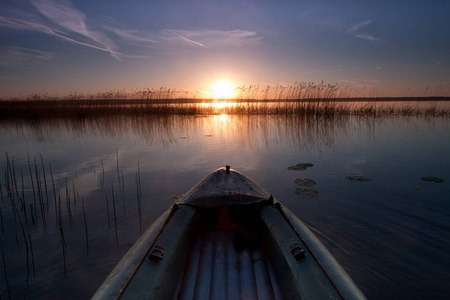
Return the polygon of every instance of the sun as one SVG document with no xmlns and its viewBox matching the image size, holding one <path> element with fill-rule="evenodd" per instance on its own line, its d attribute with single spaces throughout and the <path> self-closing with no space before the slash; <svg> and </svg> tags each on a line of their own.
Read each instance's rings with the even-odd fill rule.
<svg viewBox="0 0 450 300">
<path fill-rule="evenodd" d="M 224 80 L 220 80 L 215 83 L 212 89 L 212 95 L 214 99 L 228 99 L 233 95 L 234 89 L 233 85 L 229 82 Z"/>
</svg>

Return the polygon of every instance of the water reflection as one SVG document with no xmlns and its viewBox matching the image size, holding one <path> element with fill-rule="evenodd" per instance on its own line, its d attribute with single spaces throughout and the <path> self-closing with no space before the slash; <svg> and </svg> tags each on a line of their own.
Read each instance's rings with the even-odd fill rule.
<svg viewBox="0 0 450 300">
<path fill-rule="evenodd" d="M 7 297 L 10 286 L 11 298 L 88 298 L 101 283 L 120 258 L 147 227 L 171 204 L 170 196 L 184 192 L 210 171 L 226 162 L 264 186 L 307 223 L 370 298 L 401 296 L 398 285 L 432 297 L 446 294 L 446 282 L 430 279 L 427 274 L 434 273 L 445 279 L 450 237 L 447 222 L 450 212 L 447 199 L 449 194 L 450 124 L 446 118 L 397 117 L 381 118 L 351 116 L 323 117 L 283 115 L 232 115 L 223 113 L 209 116 L 181 115 L 157 115 L 147 116 L 107 115 L 78 118 L 0 121 L 0 144 L 7 153 L 0 157 L 0 179 L 3 199 L 0 206 L 3 248 L 8 278 L 0 271 L 1 293 Z M 351 182 L 346 176 L 364 176 L 374 180 L 369 182 Z M 427 175 L 445 180 L 438 184 L 421 180 Z M 411 286 L 415 279 L 424 282 L 423 286 Z M 428 259 L 417 261 L 417 252 Z M 30 241 L 28 255 L 24 241 Z M 18 215 L 22 216 L 24 236 Z M 307 188 L 314 183 L 314 193 Z M 287 169 L 299 166 L 297 171 Z"/>
<path fill-rule="evenodd" d="M 285 142 L 297 148 L 320 146 L 332 146 L 335 140 L 344 138 L 363 130 L 373 131 L 374 125 L 374 118 L 356 116 L 335 118 L 286 115 L 235 115 L 219 114 L 221 115 L 201 116 L 167 115 L 134 117 L 117 115 L 108 117 L 71 118 L 63 119 L 24 120 L 4 121 L 0 122 L 0 127 L 3 131 L 16 136 L 24 137 L 43 142 L 48 142 L 63 137 L 79 140 L 86 136 L 97 136 L 103 138 L 123 139 L 133 135 L 141 141 L 151 145 L 158 144 L 168 147 L 172 144 L 176 144 L 181 139 L 198 139 L 205 136 L 214 137 L 221 137 L 225 143 L 229 142 L 238 143 L 251 147 L 274 144 Z"/>
</svg>

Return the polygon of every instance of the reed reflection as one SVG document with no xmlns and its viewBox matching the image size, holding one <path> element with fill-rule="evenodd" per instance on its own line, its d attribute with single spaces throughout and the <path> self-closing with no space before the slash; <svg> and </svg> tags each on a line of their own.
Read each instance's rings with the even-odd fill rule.
<svg viewBox="0 0 450 300">
<path fill-rule="evenodd" d="M 290 146 L 298 148 L 321 145 L 331 146 L 335 140 L 347 136 L 364 128 L 372 128 L 375 122 L 383 122 L 369 117 L 354 116 L 340 117 L 316 117 L 300 115 L 231 115 L 223 113 L 219 115 L 199 116 L 179 115 L 145 116 L 132 117 L 119 115 L 106 117 L 76 118 L 29 120 L 9 120 L 0 122 L 0 127 L 4 132 L 13 136 L 23 137 L 43 142 L 63 137 L 79 140 L 89 136 L 107 137 L 117 139 L 135 136 L 138 140 L 151 145 L 161 145 L 165 147 L 178 143 L 182 139 L 201 139 L 206 135 L 223 138 L 225 142 L 242 144 L 250 147 L 269 146 L 273 144 L 286 143 Z"/>
</svg>

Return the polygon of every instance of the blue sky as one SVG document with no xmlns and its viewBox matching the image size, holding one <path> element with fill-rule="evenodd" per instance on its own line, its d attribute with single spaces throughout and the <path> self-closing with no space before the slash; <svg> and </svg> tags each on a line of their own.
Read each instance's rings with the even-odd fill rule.
<svg viewBox="0 0 450 300">
<path fill-rule="evenodd" d="M 210 88 L 217 80 L 226 80 L 237 86 L 252 84 L 266 85 L 291 84 L 297 81 L 329 83 L 352 87 L 370 95 L 389 96 L 418 96 L 427 95 L 450 96 L 450 0 L 410 1 L 266 1 L 236 0 L 222 1 L 184 1 L 38 0 L 0 0 L 0 97 L 4 97 L 44 93 L 63 95 L 71 91 L 91 93 L 102 91 L 165 87 L 192 90 Z"/>
</svg>

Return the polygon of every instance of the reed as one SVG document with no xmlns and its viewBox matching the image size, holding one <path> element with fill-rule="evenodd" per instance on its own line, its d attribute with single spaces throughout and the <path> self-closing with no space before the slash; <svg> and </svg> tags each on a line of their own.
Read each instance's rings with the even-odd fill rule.
<svg viewBox="0 0 450 300">
<path fill-rule="evenodd" d="M 2 229 L 1 232 L 4 232 L 4 228 L 3 215 L 1 208 L 0 209 L 0 217 L 1 225 Z"/>
<path fill-rule="evenodd" d="M 27 234 L 30 246 L 31 251 L 31 255 L 33 271 L 33 278 L 35 275 L 35 264 L 34 255 L 32 239 L 29 229 L 28 225 L 27 228 Z"/>
<path fill-rule="evenodd" d="M 37 218 L 36 201 L 35 184 L 34 186 L 33 174 L 31 169 L 31 165 L 30 161 L 29 154 L 27 154 L 28 167 L 31 181 L 32 187 L 33 202 L 34 203 L 30 204 L 32 219 L 34 227 L 35 226 L 37 226 Z M 34 212 L 33 214 L 33 210 L 34 208 Z"/>
<path fill-rule="evenodd" d="M 71 203 L 70 192 L 69 190 L 67 178 L 66 177 L 65 186 L 66 202 L 66 206 L 69 219 L 69 222 L 70 226 L 72 232 L 73 230 L 74 221 L 73 219 L 71 207 Z"/>
<path fill-rule="evenodd" d="M 46 176 L 44 163 L 43 158 L 41 153 L 40 155 L 41 161 L 43 173 L 44 179 L 45 191 L 46 195 L 47 209 L 49 206 L 49 199 L 48 192 L 47 181 Z"/>
<path fill-rule="evenodd" d="M 105 174 L 104 166 L 102 158 L 100 158 L 101 162 L 102 170 L 102 177 L 101 184 L 101 188 L 102 192 L 104 190 Z"/>
<path fill-rule="evenodd" d="M 118 233 L 117 221 L 116 208 L 115 201 L 114 188 L 112 182 L 111 184 L 112 200 L 113 206 L 114 224 L 115 228 L 115 232 L 116 242 L 117 246 L 119 246 Z"/>
<path fill-rule="evenodd" d="M 25 222 L 28 229 L 29 226 L 27 214 L 27 209 L 25 197 L 25 189 L 24 178 L 22 168 L 21 171 L 21 181 L 22 199 L 22 209 L 24 213 Z"/>
<path fill-rule="evenodd" d="M 58 218 L 57 217 L 57 202 L 56 191 L 55 184 L 51 164 L 49 161 L 49 168 L 51 176 L 53 190 L 54 200 L 55 219 L 57 223 Z"/>
<path fill-rule="evenodd" d="M 86 246 L 86 250 L 88 256 L 89 254 L 89 246 L 88 229 L 86 215 L 84 203 L 84 200 L 82 196 L 81 200 L 83 216 L 85 230 Z"/>
<path fill-rule="evenodd" d="M 108 200 L 108 195 L 106 192 L 105 196 L 106 202 L 106 211 L 107 215 L 108 227 L 110 227 L 111 226 L 110 219 L 109 205 Z"/>
<path fill-rule="evenodd" d="M 225 113 L 230 114 L 306 114 L 314 116 L 347 115 L 424 115 L 428 116 L 449 115 L 449 110 L 436 108 L 420 109 L 411 104 L 408 110 L 392 106 L 388 109 L 381 108 L 377 103 L 383 102 L 404 101 L 413 103 L 419 101 L 439 101 L 450 100 L 450 98 L 442 96 L 383 98 L 378 97 L 378 90 L 371 88 L 357 89 L 347 86 L 342 86 L 335 84 L 327 84 L 323 82 L 318 83 L 310 82 L 296 82 L 292 84 L 282 84 L 262 86 L 258 85 L 246 85 L 235 88 L 233 96 L 226 100 L 220 100 L 212 99 L 212 90 L 185 91 L 168 88 L 132 90 L 128 92 L 123 90 L 92 94 L 78 93 L 70 93 L 66 96 L 54 97 L 47 95 L 34 95 L 22 98 L 0 99 L 0 120 L 12 119 L 71 118 L 83 118 L 97 116 L 126 115 L 160 115 L 167 114 L 202 115 Z M 234 102 L 234 106 L 224 107 L 216 104 L 226 104 Z"/>
<path fill-rule="evenodd" d="M 26 252 L 27 268 L 28 273 L 29 271 L 29 248 L 28 241 L 24 225 L 21 218 L 20 213 L 16 205 L 13 196 L 11 199 L 11 202 L 16 213 L 19 219 L 23 236 L 25 244 Z"/>
<path fill-rule="evenodd" d="M 43 223 L 44 233 L 48 232 L 47 231 L 47 225 L 45 209 L 45 205 L 43 196 L 43 192 L 41 184 L 41 178 L 36 159 L 34 161 L 35 171 L 35 175 L 37 186 L 37 190 L 40 207 L 41 214 L 41 218 Z"/>
<path fill-rule="evenodd" d="M 0 232 L 0 243 L 2 252 L 2 256 L 3 268 L 6 284 L 9 297 L 11 294 L 10 288 L 7 271 L 7 267 L 6 263 L 4 247 L 3 240 L 3 236 Z"/>
<path fill-rule="evenodd" d="M 121 178 L 119 178 L 119 182 L 122 181 L 121 188 L 122 186 L 122 202 L 124 215 L 126 215 L 125 197 L 124 178 L 123 171 L 123 170 L 121 170 Z"/>
<path fill-rule="evenodd" d="M 60 235 L 61 244 L 62 250 L 63 259 L 64 277 L 66 277 L 67 271 L 66 257 L 67 255 L 67 246 L 65 240 L 63 226 L 62 218 L 61 205 L 61 197 L 59 193 L 58 202 L 58 227 Z"/>
<path fill-rule="evenodd" d="M 141 188 L 140 173 L 140 169 L 139 158 L 138 160 L 138 169 L 136 172 L 136 179 L 135 177 L 136 182 L 136 186 L 137 202 L 138 213 L 139 223 L 139 232 L 142 233 L 142 217 L 141 198 Z"/>
</svg>

